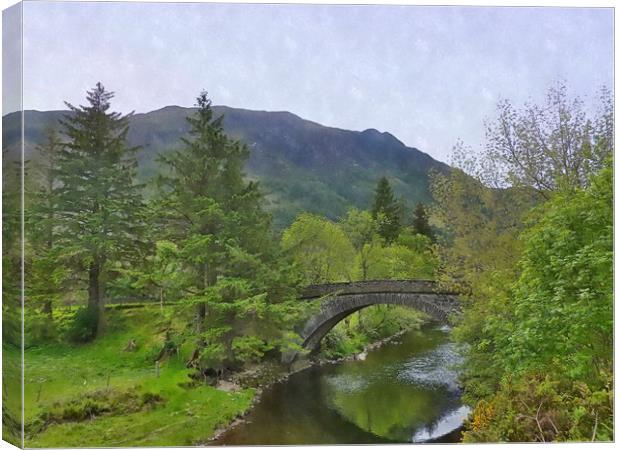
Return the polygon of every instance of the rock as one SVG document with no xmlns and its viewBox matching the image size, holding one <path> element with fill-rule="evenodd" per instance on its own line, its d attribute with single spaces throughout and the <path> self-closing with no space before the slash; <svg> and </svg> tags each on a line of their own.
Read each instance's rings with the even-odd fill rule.
<svg viewBox="0 0 620 450">
<path fill-rule="evenodd" d="M 232 382 L 225 380 L 219 380 L 216 385 L 216 388 L 223 391 L 228 392 L 235 392 L 240 390 L 240 387 L 236 384 Z"/>
<path fill-rule="evenodd" d="M 363 361 L 366 360 L 367 356 L 367 351 L 364 351 L 356 355 L 355 360 L 359 361 Z"/>
</svg>

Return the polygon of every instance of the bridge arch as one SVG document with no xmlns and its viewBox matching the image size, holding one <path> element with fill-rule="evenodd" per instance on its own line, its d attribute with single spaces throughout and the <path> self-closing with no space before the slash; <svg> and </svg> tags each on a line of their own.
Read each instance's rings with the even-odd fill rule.
<svg viewBox="0 0 620 450">
<path fill-rule="evenodd" d="M 339 283 L 309 286 L 302 293 L 302 300 L 311 301 L 321 301 L 321 309 L 308 319 L 301 331 L 302 345 L 304 349 L 312 351 L 316 349 L 323 338 L 334 326 L 346 317 L 355 312 L 368 306 L 385 304 L 406 306 L 426 313 L 441 323 L 448 323 L 450 316 L 459 310 L 458 298 L 455 293 L 441 289 L 437 283 L 425 280 L 378 280 L 348 283 Z M 297 353 L 292 352 L 283 356 L 283 361 L 290 364 L 296 359 Z"/>
</svg>

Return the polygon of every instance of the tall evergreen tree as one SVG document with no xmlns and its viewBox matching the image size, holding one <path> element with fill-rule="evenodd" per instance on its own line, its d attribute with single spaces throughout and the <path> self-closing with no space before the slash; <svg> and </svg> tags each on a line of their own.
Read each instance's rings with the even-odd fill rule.
<svg viewBox="0 0 620 450">
<path fill-rule="evenodd" d="M 25 161 L 23 167 L 20 161 L 13 161 L 8 158 L 8 150 L 3 149 L 2 154 L 2 279 L 2 313 L 3 327 L 2 332 L 3 342 L 18 348 L 21 346 L 22 300 L 22 248 L 21 244 L 23 236 L 22 231 L 22 175 L 28 171 L 29 161 Z M 3 400 L 9 394 L 3 389 Z M 2 379 L 5 380 L 5 372 Z"/>
<path fill-rule="evenodd" d="M 106 284 L 115 270 L 134 255 L 143 226 L 141 215 L 142 206 L 141 187 L 135 181 L 136 168 L 135 149 L 127 146 L 128 115 L 124 116 L 117 112 L 109 112 L 110 102 L 114 94 L 105 90 L 101 83 L 97 83 L 94 89 L 87 92 L 88 105 L 76 107 L 66 102 L 71 113 L 65 116 L 62 124 L 67 140 L 58 156 L 56 173 L 58 184 L 54 191 L 57 200 L 58 228 L 58 242 L 71 265 L 72 269 L 87 276 L 88 308 L 91 317 L 96 317 L 93 333 L 101 334 L 104 324 L 104 300 Z"/>
<path fill-rule="evenodd" d="M 57 254 L 57 246 L 55 241 L 57 222 L 57 201 L 54 189 L 57 184 L 57 169 L 59 154 L 62 148 L 62 140 L 56 128 L 48 128 L 45 133 L 45 141 L 37 147 L 39 157 L 36 162 L 33 172 L 34 177 L 29 177 L 32 182 L 37 183 L 31 188 L 32 193 L 27 200 L 29 204 L 27 211 L 26 224 L 31 255 L 29 267 L 31 276 L 31 282 L 29 298 L 35 300 L 34 304 L 39 304 L 43 312 L 52 318 L 54 299 L 59 296 L 64 272 L 62 265 L 58 265 Z"/>
<path fill-rule="evenodd" d="M 430 226 L 428 219 L 428 215 L 423 203 L 417 203 L 416 207 L 414 211 L 414 216 L 412 222 L 412 228 L 414 233 L 423 235 L 434 241 L 434 234 Z"/>
<path fill-rule="evenodd" d="M 157 208 L 159 221 L 167 239 L 177 246 L 176 254 L 185 276 L 178 282 L 188 302 L 194 309 L 197 347 L 188 364 L 204 371 L 208 369 L 221 370 L 236 362 L 260 355 L 273 344 L 277 332 L 271 334 L 267 323 L 283 310 L 276 311 L 275 302 L 296 298 L 279 271 L 275 259 L 277 241 L 270 235 L 270 216 L 261 209 L 262 196 L 256 183 L 244 181 L 243 166 L 250 154 L 246 145 L 225 136 L 222 125 L 223 117 L 214 118 L 208 96 L 204 91 L 197 99 L 198 112 L 187 118 L 190 126 L 189 136 L 182 139 L 182 149 L 159 158 L 165 172 L 158 180 L 161 193 Z M 261 326 L 255 326 L 261 318 Z"/>
<path fill-rule="evenodd" d="M 381 177 L 378 182 L 375 192 L 374 202 L 371 211 L 373 219 L 377 221 L 379 233 L 388 244 L 392 242 L 397 238 L 401 228 L 402 205 L 395 197 L 387 177 Z"/>
</svg>

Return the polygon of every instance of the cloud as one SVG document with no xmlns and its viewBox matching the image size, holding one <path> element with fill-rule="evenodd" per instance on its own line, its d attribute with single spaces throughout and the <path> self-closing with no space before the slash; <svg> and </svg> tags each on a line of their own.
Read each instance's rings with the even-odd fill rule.
<svg viewBox="0 0 620 450">
<path fill-rule="evenodd" d="M 357 130 L 372 128 L 390 132 L 408 145 L 415 146 L 444 161 L 458 137 L 475 148 L 484 142 L 483 119 L 493 115 L 495 100 L 504 96 L 519 104 L 529 96 L 536 100 L 542 99 L 546 88 L 563 76 L 575 93 L 595 99 L 594 90 L 602 83 L 613 86 L 613 10 L 597 8 L 523 8 L 431 7 L 257 4 L 25 2 L 24 74 L 25 108 L 45 110 L 63 108 L 63 100 L 81 103 L 86 90 L 99 81 L 118 93 L 112 106 L 118 110 L 144 112 L 172 104 L 191 106 L 200 89 L 207 89 L 215 103 L 260 110 L 286 110 L 325 125 Z M 411 124 L 423 119 L 423 129 Z"/>
</svg>

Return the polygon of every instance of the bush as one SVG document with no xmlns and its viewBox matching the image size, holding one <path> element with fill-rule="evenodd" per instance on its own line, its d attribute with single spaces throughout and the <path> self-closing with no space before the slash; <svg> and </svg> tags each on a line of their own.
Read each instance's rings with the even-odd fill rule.
<svg viewBox="0 0 620 450">
<path fill-rule="evenodd" d="M 347 333 L 347 331 L 341 323 L 334 327 L 323 339 L 321 343 L 321 352 L 327 359 L 337 359 L 361 352 L 368 341 L 367 337 L 362 334 L 354 332 Z"/>
<path fill-rule="evenodd" d="M 86 307 L 80 309 L 76 312 L 71 325 L 68 331 L 68 339 L 74 343 L 83 343 L 88 342 L 95 338 L 97 331 L 99 317 L 99 313 L 96 307 Z"/>
<path fill-rule="evenodd" d="M 256 336 L 243 336 L 234 338 L 232 343 L 232 347 L 236 360 L 241 363 L 254 362 L 259 362 L 265 353 L 274 347 L 269 345 L 264 341 Z"/>
<path fill-rule="evenodd" d="M 115 415 L 128 414 L 144 410 L 150 410 L 164 403 L 165 399 L 156 393 L 146 392 L 141 394 L 135 389 L 124 390 L 103 389 L 90 392 L 64 402 L 57 402 L 38 416 L 36 420 L 32 421 L 28 427 L 30 432 L 40 432 L 49 425 L 70 422 L 82 422 L 103 415 Z"/>
<path fill-rule="evenodd" d="M 567 380 L 560 376 L 553 377 L 548 374 L 529 374 L 516 377 L 504 377 L 499 389 L 488 401 L 482 400 L 478 402 L 469 419 L 463 437 L 464 442 L 512 442 L 587 441 L 613 441 L 613 404 L 612 379 L 610 372 L 605 385 L 592 389 L 584 383 Z"/>
</svg>

